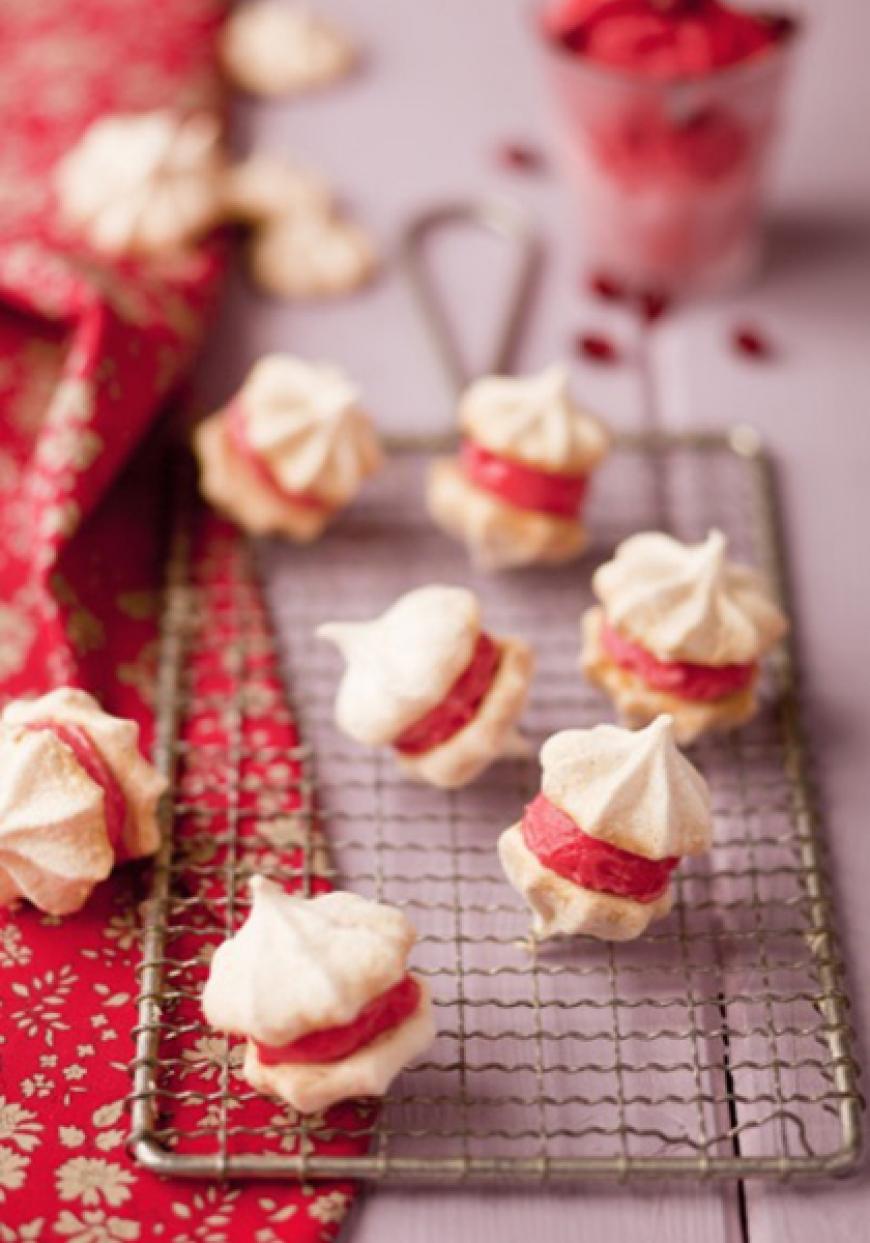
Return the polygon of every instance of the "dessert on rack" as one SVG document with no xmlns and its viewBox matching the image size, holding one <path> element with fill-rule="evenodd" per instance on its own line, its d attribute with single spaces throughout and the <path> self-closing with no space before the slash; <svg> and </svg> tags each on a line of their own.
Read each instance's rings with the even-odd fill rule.
<svg viewBox="0 0 870 1243">
<path fill-rule="evenodd" d="M 466 544 L 475 562 L 486 569 L 502 569 L 538 563 L 550 564 L 568 561 L 583 552 L 588 541 L 581 517 L 589 479 L 609 450 L 609 436 L 602 423 L 579 405 L 572 394 L 567 368 L 555 364 L 537 375 L 523 378 L 488 376 L 471 383 L 459 400 L 458 417 L 462 439 L 457 456 L 438 458 L 431 466 L 427 496 L 429 512 L 437 525 Z"/>
<path fill-rule="evenodd" d="M 226 407 L 204 420 L 195 431 L 194 444 L 199 461 L 201 492 L 212 504 L 250 534 L 280 534 L 301 544 L 314 540 L 357 495 L 365 479 L 381 467 L 382 456 L 374 426 L 360 404 L 359 393 L 339 369 L 285 355 L 268 355 L 255 364 L 243 385 Z"/>
<path fill-rule="evenodd" d="M 499 839 L 498 852 L 509 883 L 524 897 L 533 914 L 533 935 L 539 939 L 583 934 L 609 941 L 628 941 L 644 933 L 651 923 L 669 914 L 674 901 L 670 876 L 682 857 L 706 853 L 711 843 L 710 795 L 705 780 L 676 746 L 673 719 L 663 714 L 639 733 L 607 724 L 584 730 L 566 730 L 550 737 L 541 750 L 542 778 L 540 794 L 526 807 L 521 821 L 507 829 Z"/>
<path fill-rule="evenodd" d="M 74 688 L 59 688 L 37 699 L 11 701 L 0 715 L 0 907 L 23 898 L 50 915 L 67 915 L 83 907 L 95 885 L 106 878 L 116 863 L 153 854 L 159 845 L 158 801 L 168 786 L 163 776 L 140 755 L 137 723 L 107 714 L 90 694 Z"/>
<path fill-rule="evenodd" d="M 97 119 L 59 163 L 54 176 L 60 217 L 97 251 L 120 257 L 172 253 L 190 246 L 221 221 L 223 211 L 222 184 L 225 166 L 218 119 L 208 112 L 185 116 L 167 109 L 137 114 L 111 114 Z"/>
<path fill-rule="evenodd" d="M 349 73 L 357 60 L 357 53 L 353 43 L 336 24 L 312 10 L 308 3 L 283 3 L 279 0 L 252 0 L 234 8 L 223 26 L 219 47 L 224 70 L 235 85 L 257 96 L 272 97 L 309 91 L 336 81 Z"/>
<path fill-rule="evenodd" d="M 482 627 L 480 604 L 473 592 L 456 586 L 428 585 L 404 594 L 380 616 L 368 622 L 333 622 L 319 626 L 317 635 L 336 643 L 347 663 L 336 701 L 336 722 L 342 731 L 363 745 L 391 747 L 402 768 L 415 778 L 446 789 L 468 784 L 496 759 L 526 752 L 515 726 L 525 706 L 534 664 L 531 647 L 515 637 L 489 635 Z"/>
<path fill-rule="evenodd" d="M 259 875 L 251 881 L 252 910 L 240 930 L 215 951 L 201 1001 L 205 1018 L 216 1030 L 247 1038 L 242 1075 L 258 1091 L 279 1097 L 301 1113 L 317 1112 L 349 1098 L 383 1095 L 403 1066 L 426 1050 L 436 1035 L 428 990 L 421 979 L 408 971 L 407 960 L 417 934 L 403 912 L 354 894 L 336 892 L 309 898 L 293 896 Z"/>
<path fill-rule="evenodd" d="M 630 537 L 617 548 L 614 558 L 595 571 L 591 586 L 601 603 L 586 612 L 583 619 L 582 668 L 589 680 L 608 693 L 627 725 L 643 725 L 665 711 L 673 716 L 677 741 L 689 744 L 707 731 L 726 730 L 742 725 L 757 713 L 760 660 L 787 631 L 787 622 L 761 576 L 752 568 L 730 561 L 726 537 L 715 529 L 700 544 L 685 544 L 663 533 L 647 532 Z"/>
</svg>

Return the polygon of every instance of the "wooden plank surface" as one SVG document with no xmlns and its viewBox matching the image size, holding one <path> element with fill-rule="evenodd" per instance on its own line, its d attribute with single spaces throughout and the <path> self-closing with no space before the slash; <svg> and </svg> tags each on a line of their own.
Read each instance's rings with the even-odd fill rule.
<svg viewBox="0 0 870 1243">
<path fill-rule="evenodd" d="M 525 1191 L 514 1189 L 440 1189 L 396 1192 L 380 1188 L 366 1193 L 344 1229 L 342 1243 L 435 1243 L 441 1239 L 456 1243 L 477 1243 L 489 1239 L 515 1243 L 538 1239 L 553 1243 L 619 1243 L 632 1237 L 660 1243 L 738 1243 L 741 1237 L 735 1198 L 727 1188 L 666 1188 L 621 1190 L 589 1187 L 575 1191 Z"/>
<path fill-rule="evenodd" d="M 826 0 L 803 53 L 794 110 L 777 186 L 778 220 L 769 272 L 752 294 L 677 312 L 654 333 L 652 373 L 662 419 L 675 426 L 752 421 L 768 434 L 781 464 L 809 688 L 859 1025 L 870 1031 L 870 1001 L 864 945 L 870 854 L 863 844 L 870 720 L 862 684 L 870 609 L 870 585 L 858 581 L 862 530 L 870 517 L 866 491 L 870 460 L 866 413 L 870 308 L 870 162 L 866 159 L 867 78 L 864 61 L 870 41 L 870 7 L 862 0 Z M 635 427 L 645 416 L 643 388 L 633 349 L 635 325 L 620 312 L 591 301 L 579 285 L 570 208 L 556 178 L 510 174 L 499 167 L 495 154 L 504 139 L 543 141 L 546 121 L 538 70 L 529 48 L 525 5 L 495 0 L 447 0 L 413 8 L 398 0 L 322 0 L 369 44 L 367 69 L 345 87 L 292 105 L 240 105 L 235 118 L 239 149 L 266 146 L 309 161 L 329 172 L 389 249 L 409 213 L 434 201 L 470 193 L 499 192 L 524 202 L 539 221 L 548 246 L 548 265 L 520 362 L 533 368 L 565 352 L 578 329 L 604 330 L 625 348 L 626 362 L 612 369 L 576 363 L 578 387 L 616 426 Z M 217 404 L 233 390 L 250 361 L 268 350 L 285 348 L 343 363 L 358 378 L 381 425 L 388 430 L 447 427 L 451 400 L 394 267 L 360 297 L 313 310 L 262 301 L 237 277 L 204 368 L 204 400 Z M 639 1192 L 616 1188 L 557 1193 L 439 1190 L 416 1192 L 375 1190 L 364 1197 L 345 1235 L 361 1243 L 478 1239 L 486 1231 L 510 1241 L 538 1232 L 555 1241 L 623 1238 L 632 1231 L 654 1240 L 735 1243 L 743 1234 L 735 1188 L 659 1188 Z M 809 1191 L 748 1187 L 746 1223 L 752 1243 L 811 1243 L 823 1231 L 832 1241 L 858 1240 L 870 1201 L 867 1183 L 862 1181 Z M 499 286 L 499 254 L 458 240 L 446 247 L 443 263 L 474 358 L 484 357 L 487 323 Z M 770 333 L 780 356 L 765 367 L 737 359 L 727 342 L 731 327 L 749 319 Z"/>
</svg>

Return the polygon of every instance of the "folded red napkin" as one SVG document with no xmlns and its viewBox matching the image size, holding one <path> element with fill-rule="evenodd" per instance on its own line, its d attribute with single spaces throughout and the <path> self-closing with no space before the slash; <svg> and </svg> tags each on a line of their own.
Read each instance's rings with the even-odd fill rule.
<svg viewBox="0 0 870 1243">
<path fill-rule="evenodd" d="M 173 261 L 107 263 L 71 244 L 57 224 L 50 188 L 50 168 L 95 116 L 107 112 L 220 105 L 212 48 L 222 9 L 211 0 L 32 0 L 0 9 L 0 502 L 0 700 L 70 682 L 93 691 L 109 711 L 139 719 L 146 749 L 150 745 L 158 596 L 163 568 L 163 454 L 145 435 L 172 398 L 193 357 L 218 291 L 223 263 L 219 241 Z M 141 895 L 142 868 L 126 867 L 98 889 L 81 914 L 60 921 L 27 908 L 0 913 L 0 1243 L 59 1238 L 75 1243 L 130 1243 L 158 1238 L 219 1243 L 333 1238 L 353 1190 L 346 1184 L 303 1189 L 292 1183 L 237 1186 L 160 1180 L 133 1165 L 125 1150 L 137 961 L 136 902 Z M 262 723 L 275 747 L 292 746 L 296 738 L 272 656 L 257 674 L 271 689 L 275 712 Z M 216 519 L 202 518 L 196 548 L 201 564 L 232 555 L 238 536 Z M 194 739 L 210 723 L 190 719 L 187 736 Z M 202 676 L 216 676 L 202 656 Z"/>
</svg>

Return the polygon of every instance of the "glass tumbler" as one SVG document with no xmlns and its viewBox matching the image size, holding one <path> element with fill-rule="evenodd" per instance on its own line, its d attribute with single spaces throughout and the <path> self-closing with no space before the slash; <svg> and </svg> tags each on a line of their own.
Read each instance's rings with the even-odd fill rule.
<svg viewBox="0 0 870 1243">
<path fill-rule="evenodd" d="M 575 192 L 581 246 L 590 265 L 637 286 L 676 291 L 712 292 L 738 284 L 753 273 L 760 255 L 763 192 L 794 42 L 790 33 L 755 58 L 690 80 L 656 81 L 579 57 L 545 35 L 542 22 L 539 26 L 547 76 L 554 99 L 560 160 Z"/>
</svg>

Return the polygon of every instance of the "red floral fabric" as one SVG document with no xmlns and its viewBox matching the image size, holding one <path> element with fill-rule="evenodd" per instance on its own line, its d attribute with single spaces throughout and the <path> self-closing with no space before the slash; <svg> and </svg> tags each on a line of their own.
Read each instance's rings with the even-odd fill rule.
<svg viewBox="0 0 870 1243">
<path fill-rule="evenodd" d="M 108 263 L 82 249 L 58 225 L 50 190 L 50 168 L 93 118 L 103 112 L 220 105 L 212 48 L 223 5 L 204 0 L 29 0 L 0 6 L 0 345 L 0 700 L 70 682 L 90 688 L 110 711 L 139 719 L 146 750 L 152 734 L 151 697 L 156 657 L 156 623 L 162 566 L 163 454 L 145 435 L 179 388 L 217 296 L 223 263 L 220 239 L 181 259 Z M 229 1185 L 161 1181 L 132 1163 L 125 1150 L 138 943 L 136 903 L 142 895 L 144 870 L 126 866 L 98 889 L 80 914 L 60 921 L 26 907 L 0 914 L 0 1243 L 58 1239 L 73 1243 L 129 1243 L 161 1237 L 184 1243 L 332 1238 L 350 1200 L 349 1186 Z M 271 680 L 273 713 L 262 722 L 278 748 L 295 737 L 273 662 L 260 673 Z M 234 532 L 204 517 L 197 552 L 204 562 L 238 544 Z M 187 725 L 196 737 L 209 725 L 202 720 Z"/>
</svg>

